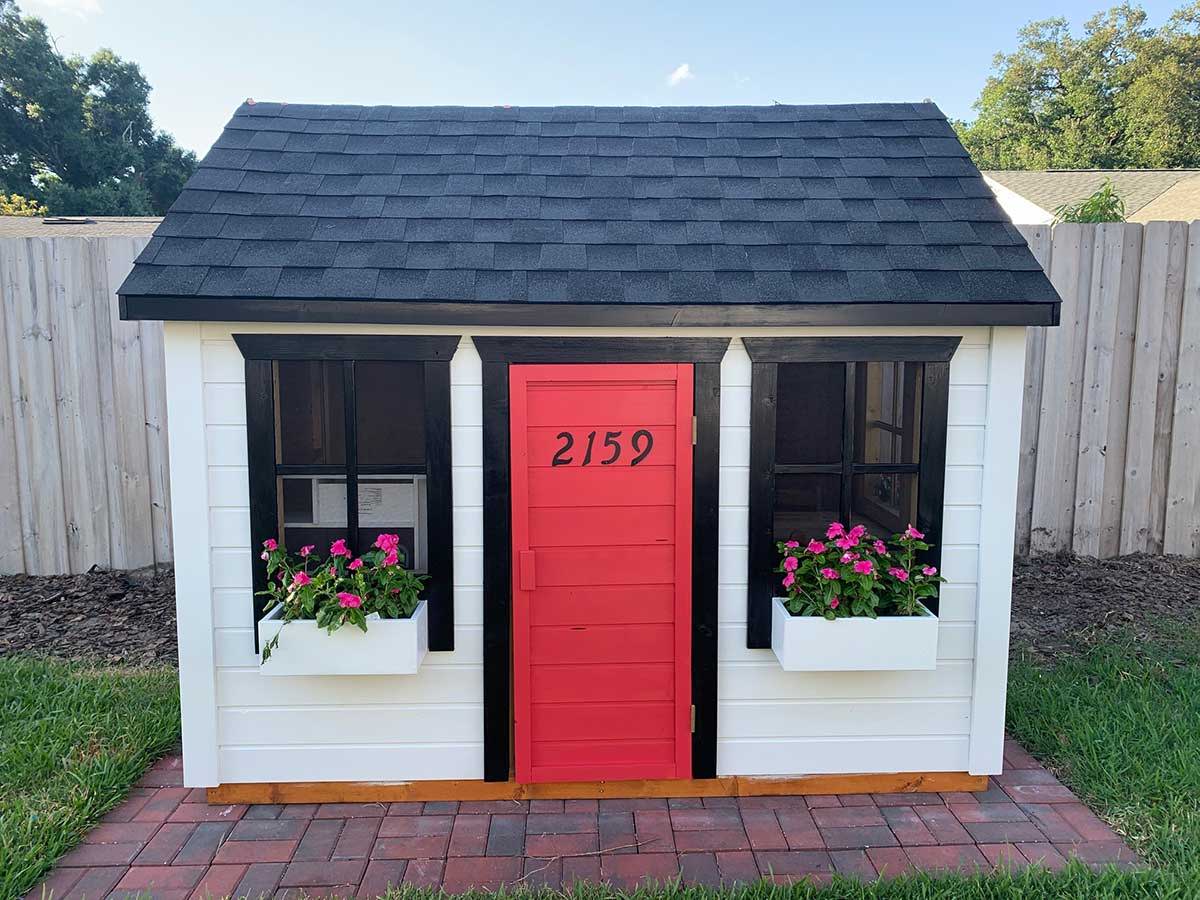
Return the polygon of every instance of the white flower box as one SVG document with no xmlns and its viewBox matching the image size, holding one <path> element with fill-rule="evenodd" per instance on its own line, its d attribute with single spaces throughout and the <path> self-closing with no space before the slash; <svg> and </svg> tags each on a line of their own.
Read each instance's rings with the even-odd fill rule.
<svg viewBox="0 0 1200 900">
<path fill-rule="evenodd" d="M 393 675 L 416 674 L 428 649 L 427 605 L 422 599 L 410 618 L 369 620 L 366 633 L 352 625 L 346 625 L 330 634 L 310 619 L 298 619 L 286 624 L 280 620 L 282 609 L 277 607 L 257 624 L 260 648 L 282 631 L 280 642 L 260 668 L 262 674 L 272 676 L 295 675 Z"/>
<path fill-rule="evenodd" d="M 773 599 L 772 626 L 772 647 L 783 669 L 789 671 L 933 670 L 936 666 L 938 627 L 938 618 L 922 606 L 923 614 L 918 616 L 869 618 L 865 617 L 840 618 L 831 621 L 819 616 L 792 616 L 781 597 Z"/>
</svg>

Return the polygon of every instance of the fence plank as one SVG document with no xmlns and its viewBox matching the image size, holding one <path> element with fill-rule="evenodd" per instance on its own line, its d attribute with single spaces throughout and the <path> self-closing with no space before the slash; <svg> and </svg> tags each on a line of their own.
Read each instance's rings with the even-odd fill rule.
<svg viewBox="0 0 1200 900">
<path fill-rule="evenodd" d="M 170 487 L 169 472 L 163 324 L 156 321 L 141 321 L 140 332 L 144 371 L 144 401 L 146 412 L 146 436 L 151 507 L 152 538 L 155 563 L 163 566 L 172 562 L 172 540 L 170 518 Z"/>
<path fill-rule="evenodd" d="M 67 530 L 65 535 L 70 572 L 83 572 L 95 564 L 107 564 L 110 558 L 108 501 L 105 487 L 104 430 L 108 425 L 99 417 L 98 356 L 92 300 L 91 277 L 82 238 L 55 238 L 48 242 L 52 265 L 49 277 L 52 296 L 53 356 L 57 389 L 57 409 L 61 464 Z"/>
<path fill-rule="evenodd" d="M 1051 279 L 1062 298 L 1061 326 L 1047 330 L 1040 420 L 1035 471 L 1036 482 L 1031 523 L 1030 548 L 1033 553 L 1052 553 L 1069 549 L 1073 520 L 1081 399 L 1091 274 L 1091 260 L 1095 225 L 1063 224 L 1055 228 L 1051 267 Z"/>
<path fill-rule="evenodd" d="M 1019 474 L 1016 514 L 1015 552 L 1022 555 L 1029 552 L 1033 502 L 1035 486 L 1037 447 L 1040 419 L 1045 355 L 1046 329 L 1041 327 L 1027 328 L 1026 344 L 1025 375 L 1021 427 Z M 1044 270 L 1050 270 L 1052 247 L 1052 231 L 1049 225 L 1027 225 L 1018 227 L 1028 243 L 1035 257 Z"/>
<path fill-rule="evenodd" d="M 0 574 L 26 572 L 19 488 L 18 483 L 16 431 L 13 410 L 13 379 L 10 375 L 10 358 L 6 310 L 15 307 L 17 286 L 8 266 L 7 254 L 1 248 L 10 241 L 0 241 Z"/>
<path fill-rule="evenodd" d="M 1118 375 L 1115 355 L 1120 343 L 1119 336 L 1122 290 L 1129 282 L 1126 260 L 1128 229 L 1122 222 L 1097 225 L 1094 234 L 1088 318 L 1086 335 L 1073 528 L 1071 548 L 1076 555 L 1101 556 L 1106 505 L 1115 504 L 1119 524 L 1120 497 L 1104 492 L 1112 470 L 1123 464 L 1116 457 L 1123 458 L 1123 438 L 1119 447 L 1112 440 L 1114 434 L 1124 435 L 1126 404 L 1117 403 L 1123 388 L 1127 404 L 1128 372 Z"/>
<path fill-rule="evenodd" d="M 1181 316 L 1181 336 L 1178 359 L 1163 550 L 1167 553 L 1200 556 L 1200 395 L 1200 256 L 1200 222 L 1192 222 L 1189 228 L 1185 283 Z"/>
<path fill-rule="evenodd" d="M 1170 272 L 1180 279 L 1183 262 L 1183 242 L 1175 223 L 1152 222 L 1145 225 L 1130 395 L 1121 525 L 1120 553 L 1161 550 L 1161 530 L 1156 542 L 1153 522 L 1156 509 L 1161 508 L 1165 524 L 1165 483 L 1169 458 L 1156 464 L 1161 438 L 1160 385 L 1167 347 L 1178 346 L 1178 326 L 1169 324 L 1170 320 L 1177 321 L 1178 313 L 1172 314 L 1170 307 L 1182 304 L 1182 283 L 1177 300 L 1171 297 Z M 1154 479 L 1156 472 L 1163 478 L 1163 500 L 1156 503 Z M 1172 373 L 1170 399 L 1173 405 L 1174 377 Z M 1169 422 L 1165 427 L 1169 435 Z"/>
<path fill-rule="evenodd" d="M 57 421 L 52 412 L 55 408 L 55 382 L 50 313 L 51 300 L 48 282 L 50 264 L 48 244 L 37 239 L 25 238 L 0 242 L 6 281 L 13 303 L 6 305 L 10 376 L 13 402 L 21 518 L 26 569 L 34 574 L 55 574 L 68 571 L 69 561 L 66 549 L 66 526 Z"/>
</svg>

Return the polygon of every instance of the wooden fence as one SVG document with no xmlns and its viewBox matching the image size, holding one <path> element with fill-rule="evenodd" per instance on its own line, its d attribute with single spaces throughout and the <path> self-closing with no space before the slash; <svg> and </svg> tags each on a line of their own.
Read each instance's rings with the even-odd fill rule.
<svg viewBox="0 0 1200 900">
<path fill-rule="evenodd" d="M 1146 224 L 1060 225 L 1023 228 L 1024 234 L 1064 300 L 1060 328 L 1031 329 L 1028 341 L 1017 528 L 1017 553 L 1043 554 L 1063 551 L 1102 557 L 1137 552 L 1200 555 L 1200 295 L 1200 223 L 1152 222 Z"/>
<path fill-rule="evenodd" d="M 1146 224 L 1028 226 L 1022 231 L 1064 299 L 1061 328 L 1029 330 L 1016 546 L 1018 554 L 1066 551 L 1104 557 L 1139 551 L 1200 556 L 1200 227 L 1200 223 L 1155 222 Z M 119 321 L 115 292 L 147 238 L 0 238 L 0 572 L 58 573 L 83 571 L 94 564 L 132 569 L 172 560 L 161 324 Z"/>
<path fill-rule="evenodd" d="M 148 239 L 144 237 L 67 238 L 4 238 L 0 244 L 0 572 L 47 574 L 85 571 L 95 563 L 118 568 L 135 568 L 171 561 L 162 324 L 119 321 L 115 292 Z"/>
</svg>

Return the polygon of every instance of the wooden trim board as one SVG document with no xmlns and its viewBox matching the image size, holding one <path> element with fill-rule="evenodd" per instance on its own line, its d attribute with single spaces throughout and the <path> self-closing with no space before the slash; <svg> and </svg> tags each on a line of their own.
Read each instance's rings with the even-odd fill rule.
<svg viewBox="0 0 1200 900">
<path fill-rule="evenodd" d="M 396 782 L 335 782 L 231 783 L 209 788 L 206 796 L 210 804 L 337 803 L 401 802 L 406 801 L 572 799 L 651 797 L 761 796 L 930 792 L 974 792 L 987 790 L 988 777 L 959 772 L 817 775 L 790 777 L 762 777 L 730 776 L 706 779 L 672 779 L 633 781 L 569 782 L 526 784 L 511 781 L 451 780 Z"/>
</svg>

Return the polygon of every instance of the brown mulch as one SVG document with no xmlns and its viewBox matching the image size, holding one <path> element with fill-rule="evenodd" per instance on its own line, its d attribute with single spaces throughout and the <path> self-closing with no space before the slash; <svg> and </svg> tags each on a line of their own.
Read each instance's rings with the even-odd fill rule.
<svg viewBox="0 0 1200 900">
<path fill-rule="evenodd" d="M 1013 653 L 1027 652 L 1046 657 L 1080 652 L 1097 643 L 1128 640 L 1142 641 L 1162 634 L 1162 625 L 1200 628 L 1200 559 L 1139 554 L 1101 560 L 1062 555 L 1017 559 L 1014 571 L 1011 646 Z"/>
<path fill-rule="evenodd" d="M 1200 628 L 1200 559 L 1142 555 L 1099 560 L 1064 556 L 1017 559 L 1014 573 L 1012 639 L 1013 652 L 1029 652 L 1048 657 L 1079 651 L 1099 641 L 1148 638 L 1164 622 Z M 0 576 L 0 655 L 22 652 L 42 653 L 65 658 L 83 658 L 121 665 L 175 664 L 177 660 L 173 575 L 170 570 L 121 572 L 97 569 L 85 574 L 70 576 Z"/>
<path fill-rule="evenodd" d="M 172 571 L 152 568 L 133 571 L 93 570 L 85 574 L 56 576 L 0 575 L 0 656 L 21 652 L 43 654 L 62 658 L 85 659 L 116 665 L 176 665 L 177 661 L 174 579 Z"/>
</svg>

